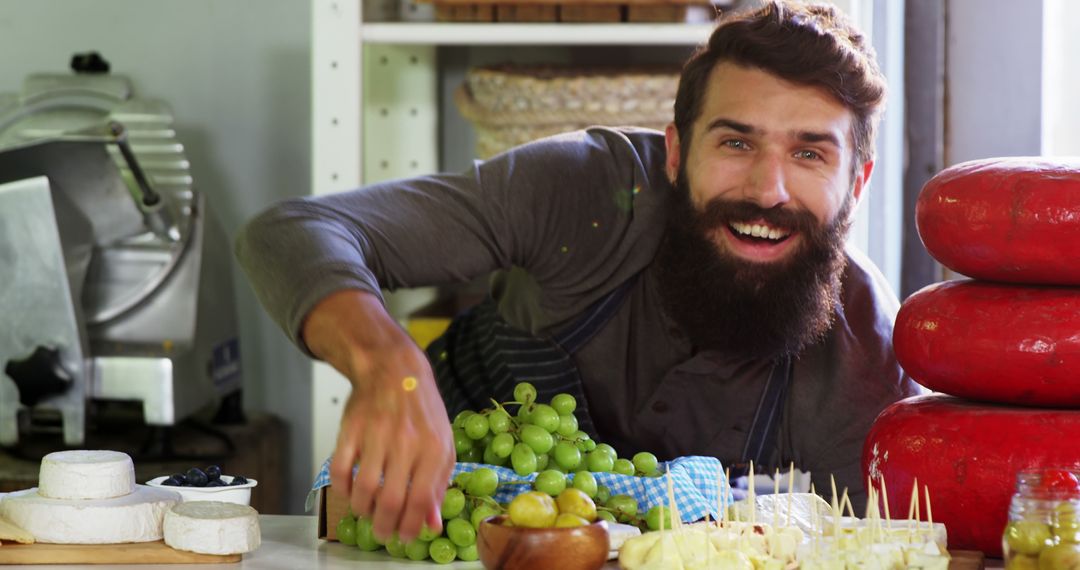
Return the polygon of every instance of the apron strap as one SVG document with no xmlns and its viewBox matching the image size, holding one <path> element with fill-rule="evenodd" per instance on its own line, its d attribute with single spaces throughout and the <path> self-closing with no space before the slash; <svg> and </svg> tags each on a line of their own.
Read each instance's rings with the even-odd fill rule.
<svg viewBox="0 0 1080 570">
<path fill-rule="evenodd" d="M 771 461 L 771 455 L 775 449 L 778 441 L 781 421 L 788 388 L 793 374 L 793 361 L 790 356 L 786 356 L 773 365 L 763 390 L 761 398 L 755 411 L 754 419 L 743 450 L 741 461 L 731 466 L 732 476 L 740 476 L 748 474 L 749 462 L 753 462 L 756 468 L 768 466 Z"/>
</svg>

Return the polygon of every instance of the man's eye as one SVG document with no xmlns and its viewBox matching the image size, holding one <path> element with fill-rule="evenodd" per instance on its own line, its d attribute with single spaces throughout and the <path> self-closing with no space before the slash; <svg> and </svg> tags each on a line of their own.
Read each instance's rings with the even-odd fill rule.
<svg viewBox="0 0 1080 570">
<path fill-rule="evenodd" d="M 797 151 L 796 156 L 798 158 L 812 160 L 820 158 L 819 154 L 813 151 L 808 150 Z"/>
<path fill-rule="evenodd" d="M 724 147 L 725 146 L 735 149 L 743 150 L 747 148 L 746 142 L 739 140 L 733 139 L 731 140 L 727 140 L 722 143 Z"/>
</svg>

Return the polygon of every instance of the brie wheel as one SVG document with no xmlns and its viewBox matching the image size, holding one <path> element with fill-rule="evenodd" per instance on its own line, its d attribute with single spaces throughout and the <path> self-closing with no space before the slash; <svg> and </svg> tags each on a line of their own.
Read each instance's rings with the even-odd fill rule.
<svg viewBox="0 0 1080 570">
<path fill-rule="evenodd" d="M 127 495 L 135 490 L 135 475 L 132 459 L 126 454 L 121 452 L 98 450 L 73 450 L 50 453 L 43 458 L 40 466 L 38 494 L 43 497 L 58 499 L 105 499 Z"/>
<path fill-rule="evenodd" d="M 176 504 L 165 515 L 163 528 L 165 543 L 175 549 L 207 554 L 225 555 L 251 552 L 260 546 L 261 538 L 257 511 L 250 506 L 216 501 L 190 501 Z"/>
<path fill-rule="evenodd" d="M 0 502 L 0 515 L 31 534 L 41 543 L 78 544 L 103 544 L 156 541 L 162 539 L 162 523 L 166 511 L 180 500 L 179 493 L 138 485 L 133 493 L 112 499 L 80 500 L 56 499 L 41 496 L 36 488 L 9 494 Z"/>
</svg>

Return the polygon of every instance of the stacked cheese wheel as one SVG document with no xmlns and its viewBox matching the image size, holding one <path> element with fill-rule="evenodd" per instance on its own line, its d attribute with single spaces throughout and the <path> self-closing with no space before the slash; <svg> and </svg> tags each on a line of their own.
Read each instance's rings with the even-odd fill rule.
<svg viewBox="0 0 1080 570">
<path fill-rule="evenodd" d="M 863 460 L 868 477 L 887 484 L 892 510 L 906 508 L 914 478 L 931 489 L 935 519 L 947 523 L 951 546 L 1000 555 L 1002 531 L 1018 470 L 1036 467 L 1080 466 L 1080 160 L 1005 158 L 964 163 L 941 172 L 925 185 L 915 208 L 919 234 L 928 251 L 945 266 L 972 279 L 935 284 L 914 294 L 901 306 L 894 332 L 894 348 L 899 362 L 916 381 L 940 393 L 895 403 L 878 417 L 867 440 Z"/>
<path fill-rule="evenodd" d="M 134 468 L 130 457 L 121 452 L 77 450 L 52 453 L 43 458 L 39 476 L 39 487 L 10 494 L 0 504 L 0 514 L 16 525 L 32 534 L 39 543 L 104 544 L 162 540 L 162 522 L 166 511 L 179 501 L 178 493 L 135 484 Z"/>
</svg>

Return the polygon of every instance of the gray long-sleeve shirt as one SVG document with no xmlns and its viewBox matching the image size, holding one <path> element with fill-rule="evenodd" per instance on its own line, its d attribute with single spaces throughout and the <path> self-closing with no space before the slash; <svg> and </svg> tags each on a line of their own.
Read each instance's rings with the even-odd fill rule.
<svg viewBox="0 0 1080 570">
<path fill-rule="evenodd" d="M 380 289 L 462 282 L 497 271 L 491 286 L 505 320 L 523 330 L 541 334 L 558 328 L 633 275 L 643 273 L 616 316 L 574 356 L 600 439 L 613 445 L 622 456 L 646 449 L 664 457 L 693 454 L 739 458 L 770 364 L 716 351 L 696 351 L 664 311 L 652 264 L 675 192 L 665 175 L 663 135 L 647 130 L 592 128 L 519 147 L 460 174 L 445 174 L 378 184 L 339 194 L 283 201 L 249 223 L 237 239 L 237 254 L 264 306 L 295 343 L 306 351 L 299 334 L 303 317 L 323 296 L 345 287 L 379 293 Z M 784 457 L 812 472 L 819 489 L 827 488 L 830 473 L 862 503 L 861 448 L 872 421 L 887 404 L 921 391 L 898 367 L 890 343 L 898 302 L 878 270 L 862 255 L 851 249 L 843 280 L 842 304 L 827 338 L 798 355 L 782 421 L 780 443 Z"/>
</svg>

